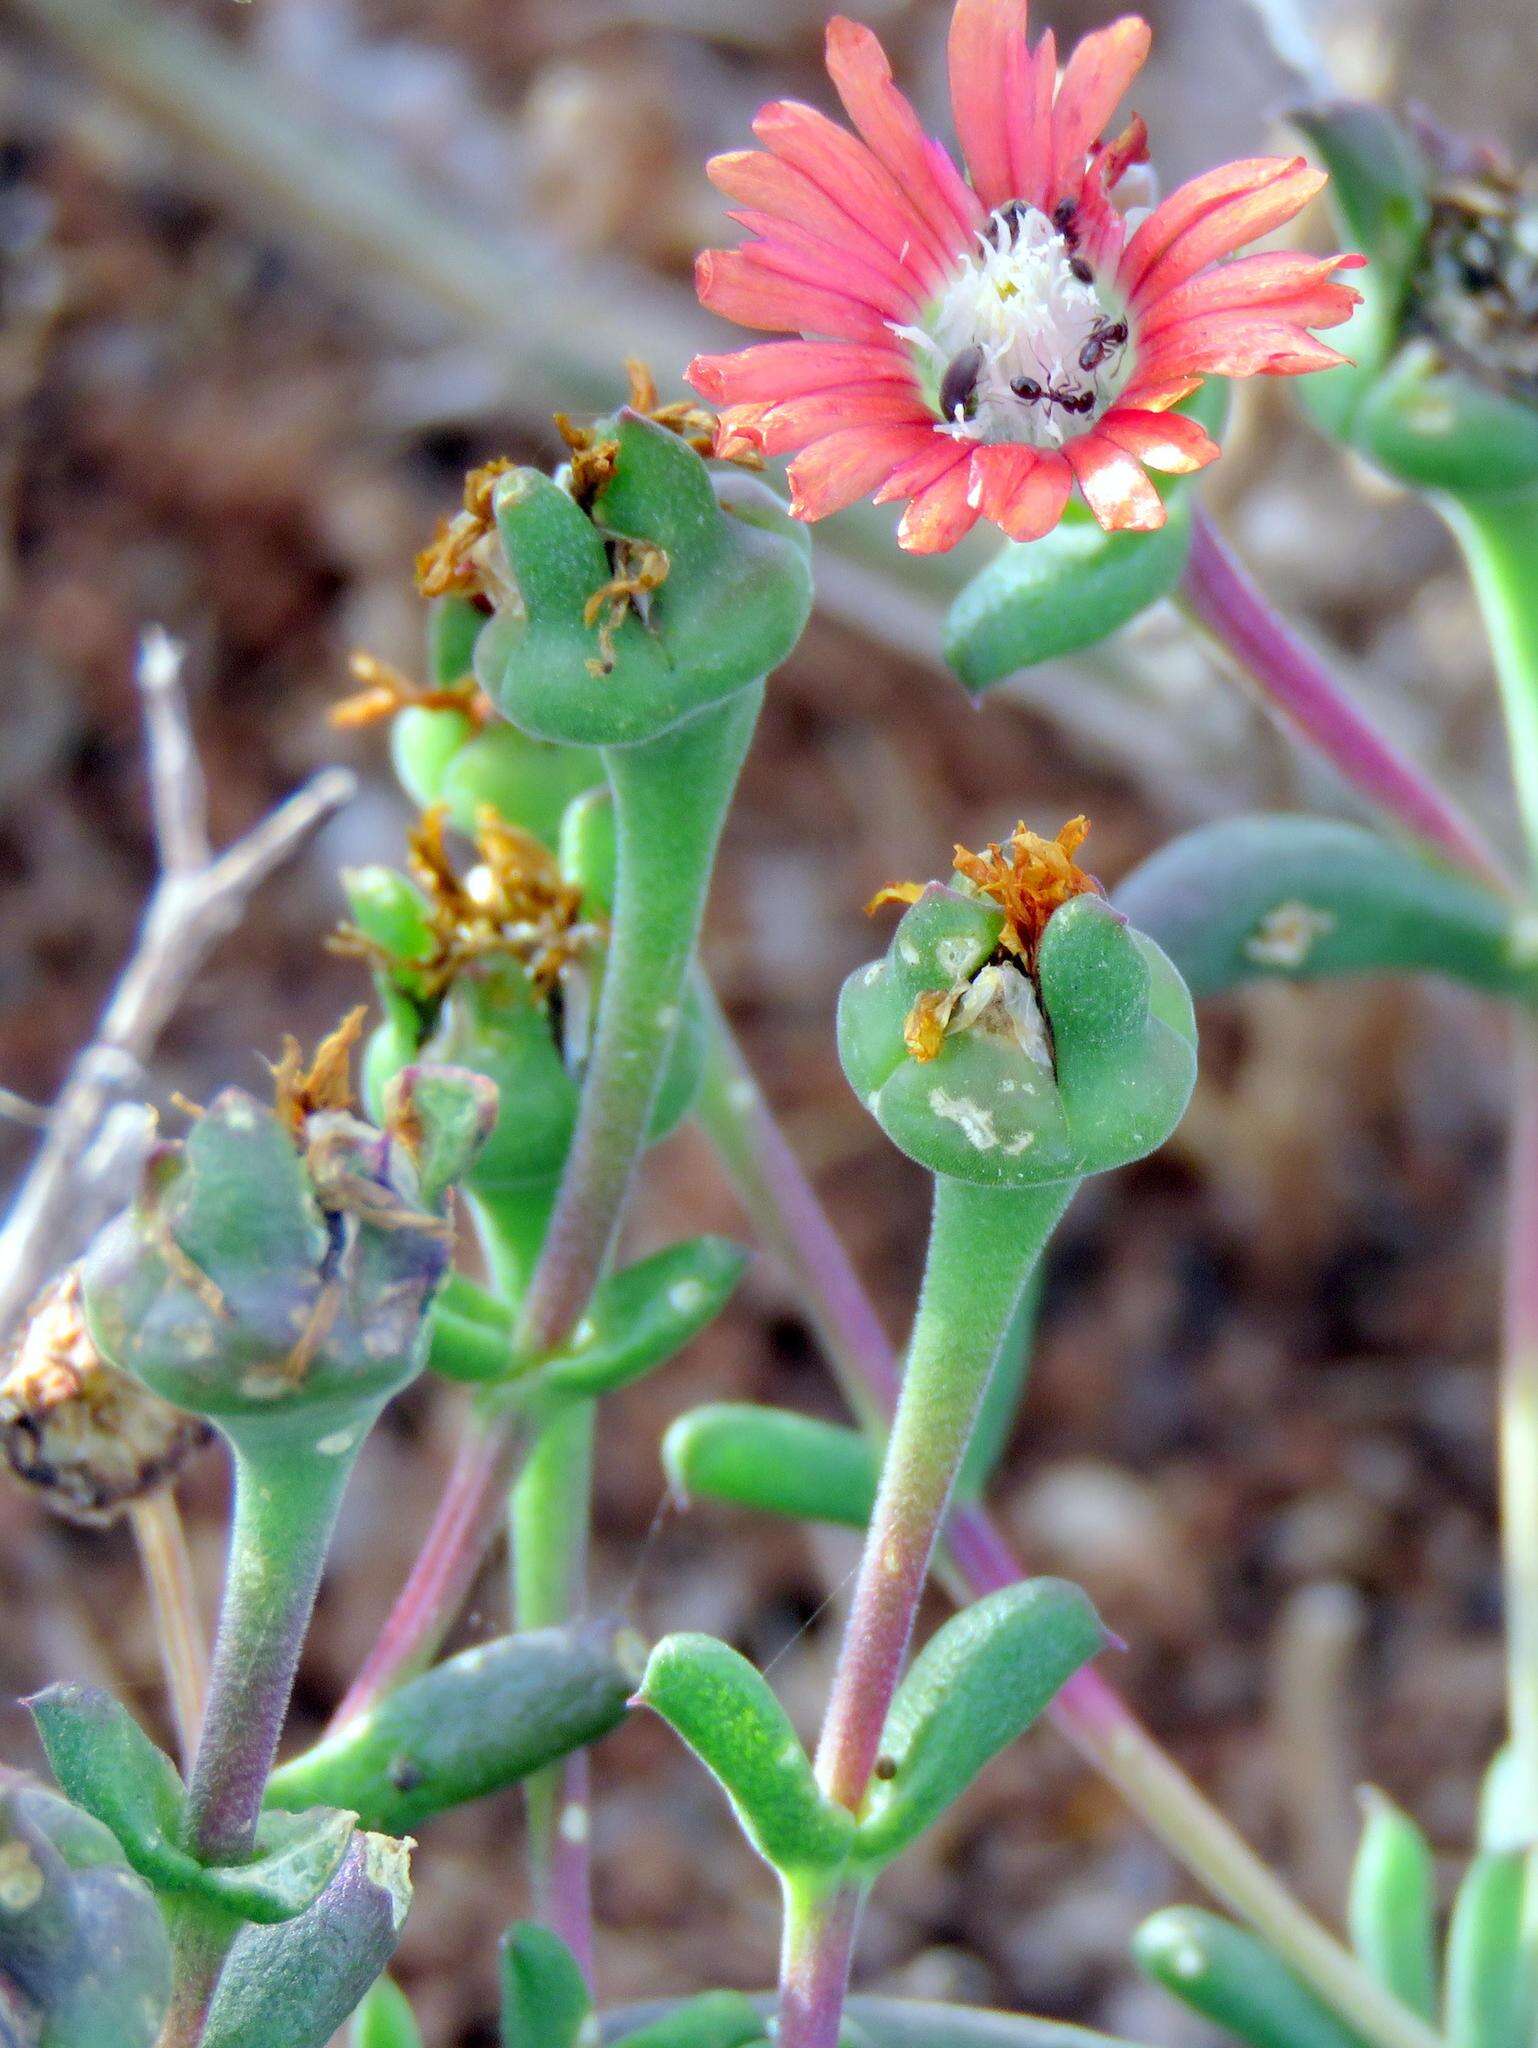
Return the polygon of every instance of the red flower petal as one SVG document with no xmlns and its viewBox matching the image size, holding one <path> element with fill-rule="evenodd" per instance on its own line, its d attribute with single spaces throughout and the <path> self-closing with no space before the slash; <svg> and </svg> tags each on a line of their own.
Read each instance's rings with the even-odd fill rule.
<svg viewBox="0 0 1538 2048">
<path fill-rule="evenodd" d="M 979 509 L 969 502 L 968 487 L 969 462 L 964 446 L 943 474 L 914 495 L 898 525 L 898 544 L 909 553 L 924 554 L 946 552 L 967 535 L 981 516 Z"/>
<path fill-rule="evenodd" d="M 1138 461 L 1123 449 L 1093 432 L 1066 445 L 1065 454 L 1092 514 L 1105 531 L 1155 531 L 1165 524 L 1166 510 Z"/>
<path fill-rule="evenodd" d="M 891 254 L 915 267 L 926 288 L 935 288 L 949 267 L 950 251 L 939 243 L 912 204 L 864 144 L 817 110 L 797 102 L 779 101 L 762 107 L 754 123 L 755 133 L 777 157 L 805 173 L 822 191 L 855 216 Z"/>
<path fill-rule="evenodd" d="M 764 408 L 757 423 L 745 429 L 755 446 L 767 457 L 795 451 L 844 427 L 894 423 L 933 426 L 933 416 L 918 394 L 890 384 L 863 388 L 847 387 L 787 400 Z"/>
<path fill-rule="evenodd" d="M 910 361 L 894 342 L 886 347 L 830 342 L 780 341 L 757 344 L 731 353 L 696 356 L 685 374 L 699 395 L 717 407 L 779 401 L 850 384 L 883 381 L 916 386 Z"/>
<path fill-rule="evenodd" d="M 923 216 L 939 242 L 952 257 L 960 254 L 985 217 L 979 202 L 943 151 L 932 150 L 912 106 L 894 83 L 891 67 L 881 43 L 869 28 L 838 15 L 827 24 L 826 67 L 848 115 L 862 139 Z"/>
<path fill-rule="evenodd" d="M 920 291 L 929 289 L 930 273 L 925 264 L 895 254 L 802 170 L 765 151 L 738 151 L 716 156 L 707 163 L 707 173 L 720 191 L 737 206 L 749 207 L 803 229 L 838 248 L 847 248 L 913 282 Z"/>
<path fill-rule="evenodd" d="M 1266 234 L 1295 217 L 1327 184 L 1327 174 L 1299 158 L 1283 175 L 1267 183 L 1262 189 L 1238 194 L 1217 205 L 1181 231 L 1144 275 L 1132 295 L 1134 302 L 1151 306 L 1164 294 L 1239 247 Z"/>
<path fill-rule="evenodd" d="M 826 335 L 836 339 L 876 344 L 888 338 L 891 332 L 879 313 L 856 300 L 781 277 L 754 264 L 746 251 L 704 251 L 696 261 L 696 288 L 701 304 L 740 325 L 762 329 Z"/>
<path fill-rule="evenodd" d="M 1146 465 L 1160 471 L 1177 474 L 1190 474 L 1217 460 L 1222 450 L 1196 421 L 1182 414 L 1156 412 L 1115 406 L 1096 423 L 1095 434 L 1107 438 Z"/>
<path fill-rule="evenodd" d="M 1339 366 L 1348 359 L 1292 322 L 1275 318 L 1266 308 L 1256 312 L 1244 310 L 1181 323 L 1156 338 L 1142 353 L 1139 369 L 1149 377 L 1216 374 L 1232 377 L 1297 374 Z"/>
<path fill-rule="evenodd" d="M 816 521 L 853 503 L 873 491 L 897 466 L 927 446 L 934 429 L 928 425 L 920 427 L 899 426 L 849 427 L 824 437 L 799 454 L 789 467 L 793 515 L 805 521 Z"/>
<path fill-rule="evenodd" d="M 853 297 L 898 322 L 911 322 L 923 304 L 923 298 L 911 282 L 900 282 L 847 248 L 835 247 L 804 230 L 774 221 L 772 217 L 742 208 L 732 217 L 762 239 L 746 244 L 741 252 L 763 268 L 821 289 Z"/>
<path fill-rule="evenodd" d="M 1139 227 L 1127 245 L 1118 271 L 1117 284 L 1129 298 L 1137 289 L 1146 274 L 1182 232 L 1216 206 L 1238 193 L 1260 190 L 1287 172 L 1296 160 L 1276 157 L 1242 159 L 1199 175 L 1174 190 Z"/>
<path fill-rule="evenodd" d="M 976 449 L 972 461 L 970 494 L 982 513 L 1014 540 L 1025 544 L 1041 538 L 1058 524 L 1071 492 L 1074 477 L 1063 455 L 1019 445 L 994 445 Z"/>
<path fill-rule="evenodd" d="M 929 487 L 959 462 L 970 462 L 973 444 L 961 441 L 936 429 L 932 434 L 930 444 L 897 467 L 874 494 L 874 503 L 880 505 L 913 497 Z"/>
<path fill-rule="evenodd" d="M 1163 411 L 1177 404 L 1200 388 L 1204 380 L 1200 375 L 1171 378 L 1162 378 L 1140 371 L 1118 398 L 1118 405 L 1150 412 Z"/>
<path fill-rule="evenodd" d="M 1010 159 L 1012 195 L 1046 208 L 1053 174 L 1053 100 L 1057 84 L 1055 32 L 1049 27 L 1033 54 L 1029 48 L 1023 31 L 1008 42 L 1003 88 L 1004 116 Z"/>
<path fill-rule="evenodd" d="M 1092 144 L 1097 142 L 1148 56 L 1152 35 L 1147 23 L 1137 16 L 1126 16 L 1083 38 L 1070 54 L 1056 98 L 1053 122 L 1053 198 L 1060 190 L 1076 193 L 1082 176 L 1084 161 Z"/>
<path fill-rule="evenodd" d="M 1360 297 L 1352 288 L 1332 281 L 1332 274 L 1339 269 L 1360 267 L 1365 259 L 1349 254 L 1320 258 L 1283 251 L 1256 254 L 1229 261 L 1171 290 L 1148 307 L 1139 324 L 1140 336 L 1149 336 L 1181 319 L 1246 307 L 1287 307 L 1286 317 L 1306 326 L 1331 325 L 1348 316 Z M 1303 317 L 1294 307 L 1318 305 L 1321 318 Z"/>
<path fill-rule="evenodd" d="M 956 130 L 973 184 L 985 208 L 991 211 L 1015 195 L 1003 89 L 1011 39 L 1026 35 L 1026 0 L 957 0 L 950 26 L 948 50 L 951 97 Z"/>
</svg>

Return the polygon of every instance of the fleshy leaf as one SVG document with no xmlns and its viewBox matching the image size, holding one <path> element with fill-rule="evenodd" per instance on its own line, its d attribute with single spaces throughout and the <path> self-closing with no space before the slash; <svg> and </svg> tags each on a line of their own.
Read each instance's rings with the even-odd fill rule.
<svg viewBox="0 0 1538 2048">
<path fill-rule="evenodd" d="M 1351 1876 L 1348 1919 L 1353 1944 L 1359 1956 L 1383 1987 L 1429 2022 L 1435 2019 L 1438 1997 L 1436 1941 L 1436 1877 L 1432 1847 L 1414 1822 L 1382 1794 L 1369 1790 L 1364 1794 L 1364 1824 Z"/>
<path fill-rule="evenodd" d="M 672 1246 L 617 1273 L 601 1285 L 567 1348 L 541 1365 L 541 1377 L 548 1390 L 561 1395 L 592 1397 L 622 1386 L 670 1360 L 721 1311 L 740 1278 L 748 1256 L 740 1247 L 721 1237 L 705 1236 Z"/>
<path fill-rule="evenodd" d="M 407 1997 L 389 1977 L 381 1977 L 368 1992 L 354 2015 L 348 2048 L 423 2048 L 422 2036 Z"/>
<path fill-rule="evenodd" d="M 257 1925 L 274 1925 L 288 1921 L 313 1906 L 338 1871 L 357 1826 L 355 1813 L 317 1806 L 295 1813 L 268 1813 L 261 1818 L 254 1858 L 245 1864 L 202 1868 L 186 1888 Z"/>
<path fill-rule="evenodd" d="M 1411 848 L 1356 825 L 1301 816 L 1261 815 L 1206 826 L 1167 845 L 1126 878 L 1115 892 L 1116 906 L 1166 951 L 1196 997 L 1205 997 L 1259 977 L 1304 978 L 1380 972 L 1427 972 L 1448 976 L 1488 992 L 1538 1000 L 1538 923 L 1518 905 Z"/>
<path fill-rule="evenodd" d="M 1105 1645 L 1106 1633 L 1085 1594 L 1059 1580 L 1038 1579 L 1000 1590 L 953 1617 L 926 1646 L 899 1688 L 883 1731 L 880 1765 L 858 1828 L 855 1853 L 864 1865 L 879 1867 L 892 1859 L 962 1794 L 985 1765 L 1030 1726 L 1066 1681 Z"/>
<path fill-rule="evenodd" d="M 584 2048 L 593 2031 L 591 2001 L 581 1968 L 573 1954 L 555 1933 L 533 1922 L 520 1922 L 511 1927 L 502 1940 L 500 1958 L 502 2048 Z"/>
<path fill-rule="evenodd" d="M 125 1708 L 103 1689 L 59 1683 L 29 1702 L 50 1766 L 67 1797 L 111 1831 L 133 1868 L 153 1884 L 181 1887 L 199 1876 L 199 1865 L 180 1845 L 185 1796 L 180 1776 L 170 1758 L 152 1743 Z"/>
<path fill-rule="evenodd" d="M 1455 1899 L 1447 1940 L 1445 2026 L 1450 2048 L 1502 2048 L 1531 2038 L 1538 1998 L 1531 1941 L 1535 1867 L 1531 1855 L 1484 1853 L 1473 1858 Z"/>
<path fill-rule="evenodd" d="M 468 1171 L 497 1124 L 498 1096 L 494 1082 L 468 1069 L 434 1065 L 410 1065 L 394 1076 L 384 1089 L 384 1127 L 409 1151 L 424 1201 L 436 1209 L 451 1186 Z"/>
<path fill-rule="evenodd" d="M 303 1809 L 319 1803 L 346 1807 L 359 1815 L 363 1825 L 387 1833 L 402 1834 L 429 1816 L 502 1788 L 609 1732 L 622 1719 L 641 1664 L 638 1644 L 608 1623 L 507 1636 L 460 1653 L 388 1694 L 379 1703 L 273 1773 L 266 1795 L 269 1807 Z"/>
<path fill-rule="evenodd" d="M 666 1718 L 722 1785 L 749 1840 L 769 1864 L 781 1873 L 814 1872 L 840 1864 L 851 1846 L 855 1824 L 846 1810 L 829 1802 L 818 1787 L 802 1743 L 771 1689 L 754 1666 L 724 1643 L 702 1634 L 677 1634 L 664 1639 L 652 1652 L 637 1699 Z"/>
<path fill-rule="evenodd" d="M 1202 1909 L 1178 1907 L 1157 1913 L 1140 1927 L 1133 1942 L 1133 1956 L 1143 1971 L 1197 2013 L 1257 2048 L 1361 2048 L 1356 2036 L 1285 1967 L 1272 1950 L 1250 1933 Z"/>
<path fill-rule="evenodd" d="M 278 1926 L 245 1928 L 236 1939 L 220 1979 L 203 2038 L 205 2048 L 325 2048 L 388 1964 L 396 1945 L 410 1898 L 409 1843 L 357 1831 L 331 1884 L 309 1910 Z"/>
<path fill-rule="evenodd" d="M 684 1499 L 701 1496 L 800 1519 L 864 1528 L 868 1524 L 875 1494 L 879 1461 L 873 1448 L 860 1431 L 778 1409 L 741 1402 L 704 1405 L 679 1417 L 663 1436 L 663 1463 L 674 1491 Z"/>
<path fill-rule="evenodd" d="M 736 1991 L 707 1992 L 676 2007 L 667 2015 L 620 2037 L 614 2048 L 748 2048 L 764 2039 L 764 2021 L 751 1999 Z"/>
</svg>

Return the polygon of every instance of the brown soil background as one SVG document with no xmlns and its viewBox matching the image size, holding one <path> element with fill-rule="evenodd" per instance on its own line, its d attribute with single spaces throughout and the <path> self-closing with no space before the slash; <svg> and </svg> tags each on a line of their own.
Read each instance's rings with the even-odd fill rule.
<svg viewBox="0 0 1538 2048">
<path fill-rule="evenodd" d="M 1413 1809 L 1452 1859 L 1469 1837 L 1478 1773 L 1500 1733 L 1501 1673 L 1491 1438 L 1505 1051 L 1500 1019 L 1444 987 L 1267 988 L 1208 1009 L 1198 1102 L 1158 1160 L 1085 1190 L 1052 1252 L 1037 1376 L 996 1498 L 1030 1560 L 1081 1579 L 1131 1646 L 1110 1672 L 1200 1781 L 1331 1916 L 1355 1825 L 1348 1787 L 1371 1778 Z M 209 963 L 153 1063 L 155 1100 L 254 1077 L 287 1028 L 313 1038 L 361 993 L 354 969 L 322 952 L 341 864 L 396 854 L 404 813 L 374 736 L 335 736 L 325 720 L 353 644 L 415 665 L 419 624 L 409 562 L 472 459 L 555 452 L 524 391 L 530 367 L 455 336 L 395 289 L 302 241 L 92 84 L 0 8 L 0 245 L 3 249 L 0 862 L 0 1082 L 48 1101 L 129 947 L 152 871 L 131 652 L 149 620 L 183 636 L 218 838 L 227 840 L 328 759 L 357 767 L 363 792 Z M 1156 617 L 1090 663 L 1048 669 L 975 710 L 934 662 L 895 653 L 879 589 L 820 619 L 775 687 L 723 857 L 707 952 L 760 1073 L 896 1331 L 915 1283 L 924 1193 L 842 1085 L 829 1028 L 836 985 L 874 946 L 859 906 L 883 880 L 935 870 L 951 844 L 1088 811 L 1095 867 L 1109 882 L 1191 822 L 1259 804 L 1346 808 L 1172 622 Z M 619 260 L 654 272 L 687 322 L 689 254 L 721 225 L 700 161 L 743 140 L 753 106 L 786 89 L 819 99 L 819 0 L 430 0 L 411 9 L 388 0 L 210 0 L 200 14 L 289 99 L 319 109 L 341 153 L 367 135 L 476 228 L 561 244 L 567 319 L 625 322 Z M 1187 1882 L 1049 1731 L 1004 1758 L 877 1893 L 860 1954 L 864 1983 L 1046 2012 L 1168 2042 L 1192 2032 L 1124 1961 L 1131 1927 Z M 1249 406 L 1209 499 L 1286 609 L 1333 650 L 1378 714 L 1504 832 L 1509 824 L 1486 659 L 1459 566 L 1431 515 L 1354 473 L 1270 393 Z M 608 1406 L 602 1424 L 595 1600 L 628 1605 L 641 1626 L 712 1629 L 767 1663 L 808 1730 L 829 1678 L 849 1543 L 707 1508 L 660 1521 L 659 1429 L 697 1399 L 737 1394 L 835 1412 L 826 1373 L 780 1276 L 760 1262 L 730 1312 L 675 1367 Z M 598 1753 L 597 1877 L 605 1993 L 616 2000 L 772 1975 L 776 1902 L 712 1788 L 660 1725 L 638 1718 Z M 68 1531 L 0 1487 L 0 1703 L 58 1676 L 106 1677 L 163 1729 L 152 1642 L 127 1536 Z M 1271 20 L 1318 36 L 1340 82 L 1404 93 L 1531 154 L 1537 34 L 1529 0 L 1277 5 Z M 295 1737 L 314 1728 L 372 1634 L 428 1517 L 453 1436 L 454 1399 L 421 1386 L 388 1417 L 354 1486 L 296 1699 Z M 490 2042 L 494 1937 L 523 1901 L 512 1797 L 432 1828 L 399 1966 L 435 2048 Z M 1158 0 L 1144 108 L 1166 181 L 1275 139 L 1270 117 L 1299 90 L 1244 0 Z M 653 1159 L 636 1227 L 643 1239 L 741 1223 L 700 1142 L 684 1134 Z M 875 18 L 937 127 L 944 8 L 884 0 Z M 210 1455 L 184 1488 L 206 1602 L 217 1597 L 225 1479 Z M 0 1704 L 0 1752 L 32 1756 L 23 1712 Z M 466 1632 L 500 1626 L 501 1583 L 489 1572 Z M 1051 10 L 1061 39 L 1110 11 L 1066 0 Z M 22 1171 L 32 1138 L 0 1124 L 0 1173 Z"/>
</svg>

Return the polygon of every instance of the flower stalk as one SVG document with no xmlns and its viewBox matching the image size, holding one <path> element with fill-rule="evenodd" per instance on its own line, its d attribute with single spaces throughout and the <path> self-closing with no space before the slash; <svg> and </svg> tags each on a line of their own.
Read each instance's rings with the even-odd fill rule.
<svg viewBox="0 0 1538 2048">
<path fill-rule="evenodd" d="M 1401 754 L 1351 702 L 1330 672 L 1285 625 L 1203 513 L 1193 514 L 1190 552 L 1179 596 L 1189 616 L 1213 636 L 1258 684 L 1267 698 L 1370 803 L 1417 838 L 1506 892 L 1511 886 L 1509 874 L 1481 834 L 1408 758 Z M 1535 719 L 1532 736 L 1534 774 L 1538 777 L 1538 723 Z"/>
</svg>

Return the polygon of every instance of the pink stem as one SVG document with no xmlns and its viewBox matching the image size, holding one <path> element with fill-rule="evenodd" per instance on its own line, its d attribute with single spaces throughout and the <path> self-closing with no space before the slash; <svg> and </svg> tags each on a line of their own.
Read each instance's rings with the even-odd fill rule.
<svg viewBox="0 0 1538 2048">
<path fill-rule="evenodd" d="M 430 1663 L 463 1605 L 484 1558 L 501 1525 L 507 1491 L 522 1448 L 524 1433 L 518 1418 L 501 1415 L 470 1430 L 459 1447 L 428 1535 L 389 1616 L 331 1722 L 333 1730 L 373 1705 L 382 1696 Z"/>
<path fill-rule="evenodd" d="M 1229 651 L 1258 684 L 1269 701 L 1309 739 L 1347 781 L 1381 811 L 1459 865 L 1509 893 L 1511 878 L 1483 837 L 1409 759 L 1402 754 L 1345 695 L 1333 675 L 1279 617 L 1209 521 L 1199 510 L 1193 517 L 1191 549 L 1180 592 L 1188 611 Z"/>
</svg>

